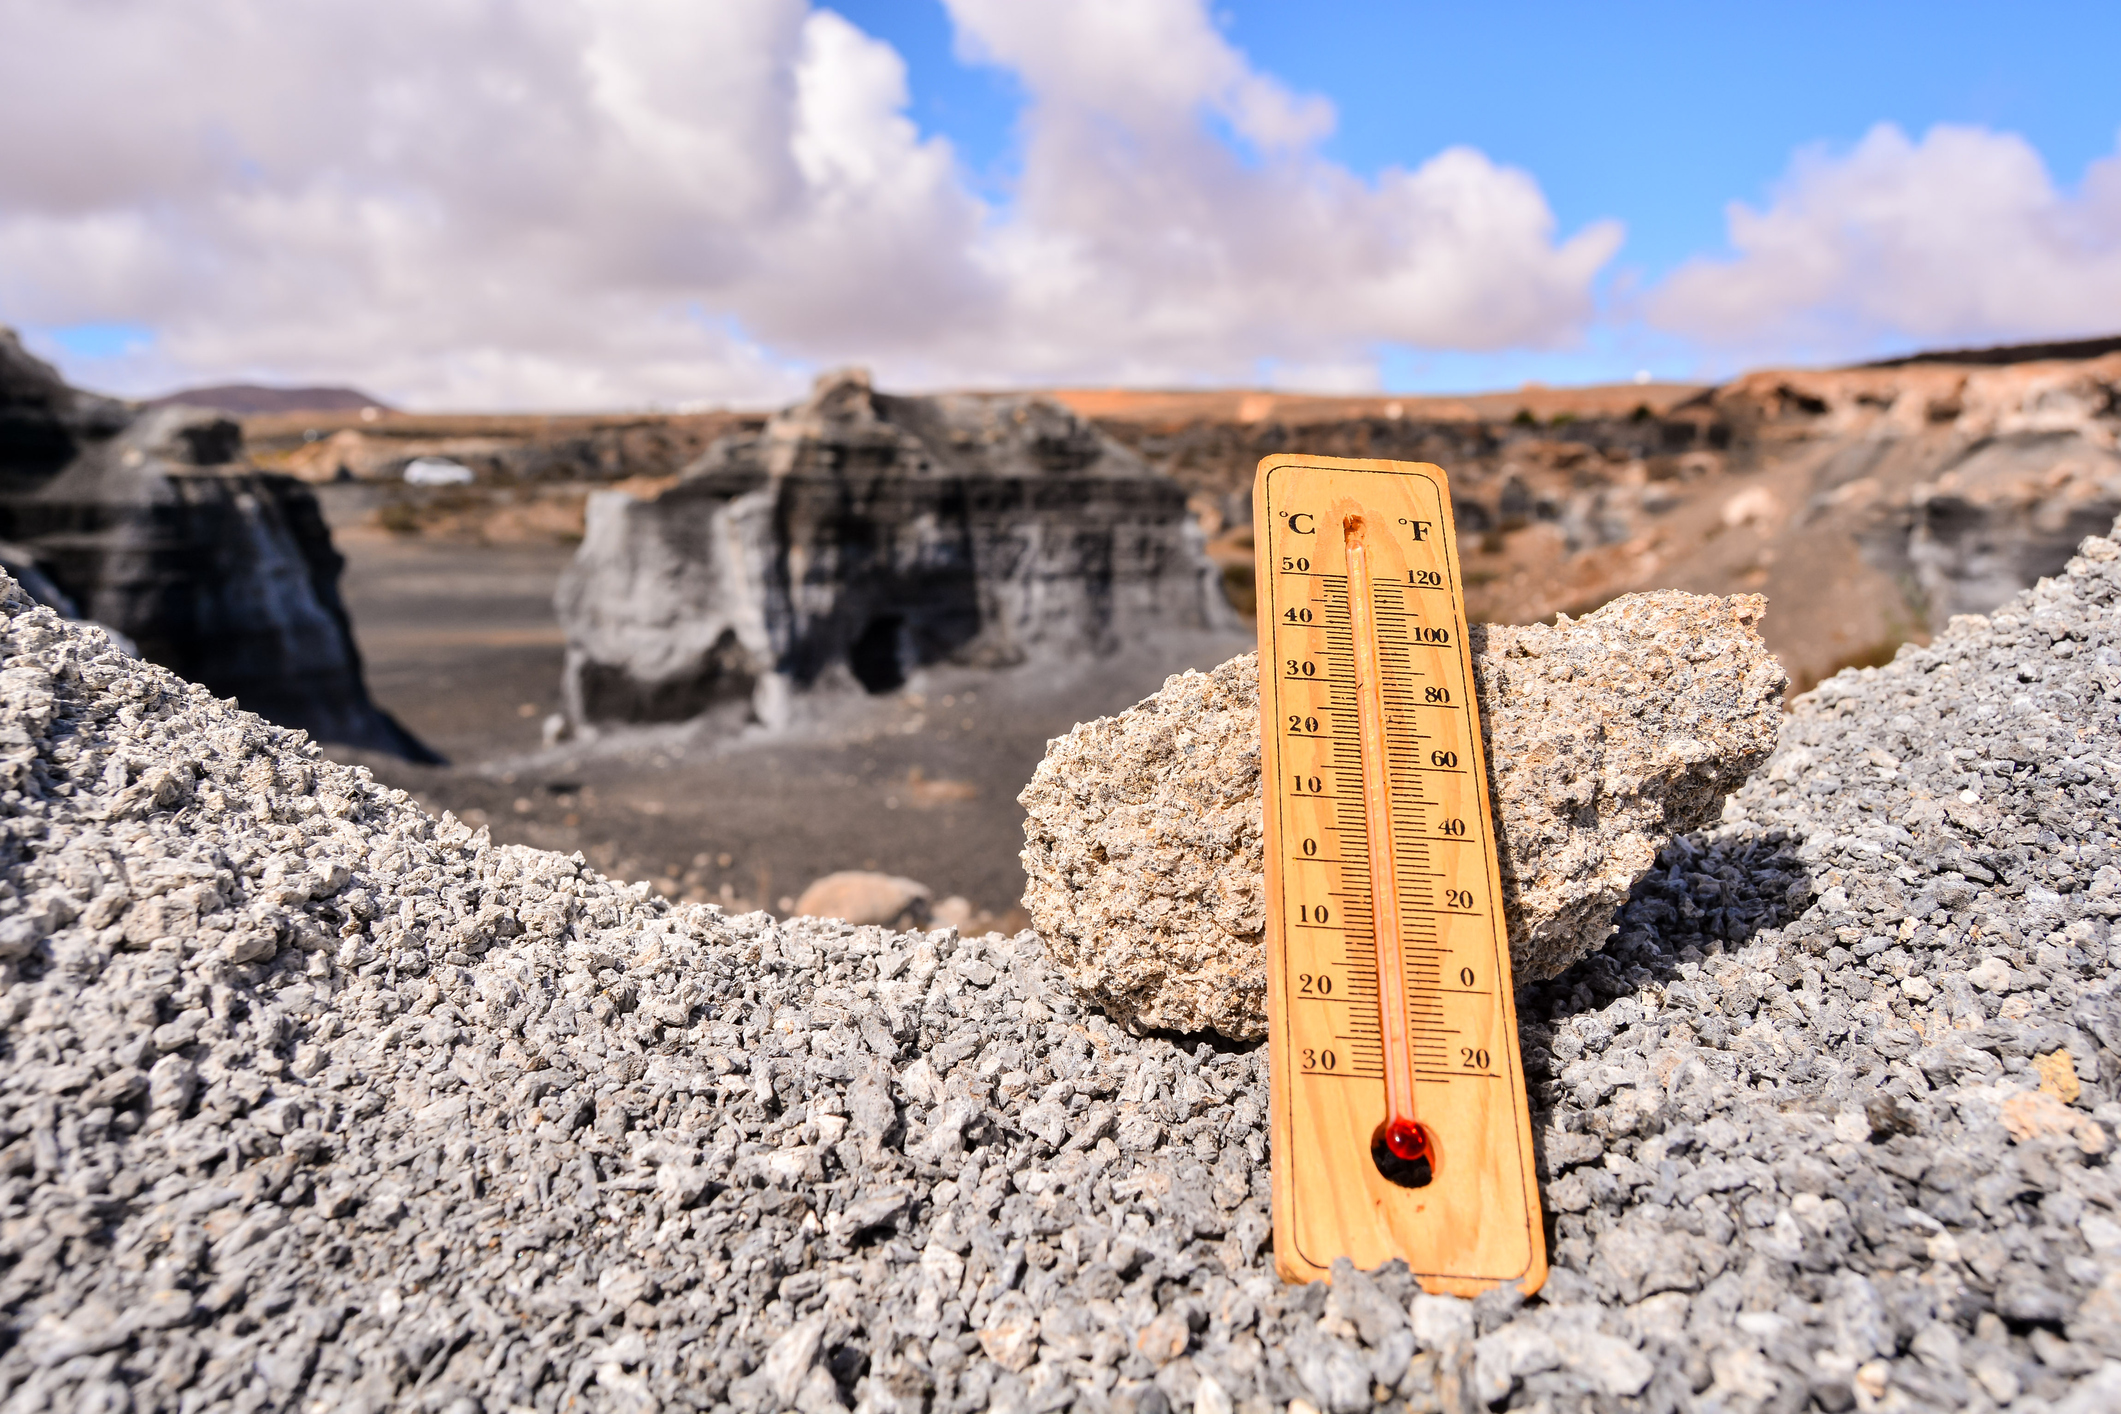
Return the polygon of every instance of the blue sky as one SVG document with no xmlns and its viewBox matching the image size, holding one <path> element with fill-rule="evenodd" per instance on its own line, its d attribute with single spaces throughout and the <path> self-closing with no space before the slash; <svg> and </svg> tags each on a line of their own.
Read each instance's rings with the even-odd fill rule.
<svg viewBox="0 0 2121 1414">
<path fill-rule="evenodd" d="M 0 315 L 79 380 L 129 393 L 198 381 L 358 382 L 413 406 L 596 406 L 757 401 L 786 395 L 821 367 L 863 361 L 899 387 L 1086 382 L 1440 390 L 1656 376 L 1715 377 L 1767 362 L 1841 362 L 1922 347 L 2121 332 L 2121 5 L 1454 6 L 1187 0 L 837 0 L 725 0 L 700 8 L 605 0 L 561 6 L 203 0 L 181 17 L 145 1 L 0 0 L 0 131 L 38 139 L 0 145 Z"/>
<path fill-rule="evenodd" d="M 1768 7 L 1707 4 L 1532 5 L 1398 4 L 1359 0 L 1225 0 L 1212 8 L 1219 29 L 1257 64 L 1296 88 L 1329 97 L 1338 119 L 1322 153 L 1360 174 L 1416 164 L 1443 147 L 1466 144 L 1535 176 L 1564 231 L 1607 217 L 1626 222 L 1627 241 L 1599 281 L 1601 296 L 1624 311 L 1628 291 L 1650 285 L 1693 256 L 1725 252 L 1727 204 L 1765 205 L 1799 149 L 1845 150 L 1882 122 L 1917 135 L 1943 122 L 2021 134 L 2041 154 L 2059 186 L 2075 187 L 2092 161 L 2112 155 L 2121 131 L 2121 4 L 1824 4 L 1790 0 Z M 839 0 L 830 7 L 896 47 L 908 64 L 917 122 L 952 141 L 982 189 L 1004 200 L 1016 170 L 1023 91 L 1008 71 L 966 57 L 940 0 Z M 1555 381 L 1618 378 L 1643 362 L 1674 376 L 1716 376 L 1734 368 L 1732 360 L 1647 330 L 1621 313 L 1574 351 L 1476 356 L 1404 348 L 1386 353 L 1387 381 L 1400 389 L 1498 386 L 1542 375 Z M 1824 356 L 1854 358 L 1917 348 L 1923 339 L 1885 333 Z"/>
<path fill-rule="evenodd" d="M 1429 5 L 1310 0 L 1303 4 L 1224 0 L 1212 10 L 1224 33 L 1256 63 L 1298 89 L 1328 96 L 1339 118 L 1323 152 L 1360 173 L 1416 164 L 1443 147 L 1465 143 L 1536 176 L 1565 229 L 1613 216 L 1630 226 L 1621 264 L 1653 275 L 1723 243 L 1726 202 L 1762 202 L 1799 147 L 1850 145 L 1880 121 L 1917 133 L 1943 122 L 2015 131 L 2032 141 L 2060 182 L 2074 184 L 2092 160 L 2113 153 L 2121 124 L 2121 4 L 1821 4 L 1787 0 L 1772 7 L 1721 5 Z M 939 0 L 840 0 L 829 7 L 896 47 L 908 64 L 916 120 L 955 143 L 971 172 L 1001 194 L 1014 168 L 1016 120 L 1025 95 L 1007 71 L 959 57 L 949 16 Z"/>
</svg>

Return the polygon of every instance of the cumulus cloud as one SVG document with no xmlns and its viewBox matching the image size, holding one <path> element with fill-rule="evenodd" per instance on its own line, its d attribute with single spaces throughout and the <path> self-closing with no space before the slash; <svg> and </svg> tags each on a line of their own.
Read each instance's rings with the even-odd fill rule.
<svg viewBox="0 0 2121 1414">
<path fill-rule="evenodd" d="M 93 322 L 145 326 L 153 341 L 94 370 L 129 391 L 205 378 L 347 379 L 416 405 L 580 406 L 785 396 L 815 365 L 861 359 L 901 385 L 1092 379 L 1242 379 L 1267 364 L 1311 381 L 1367 381 L 1380 344 L 1472 349 L 1560 345 L 1592 317 L 1591 282 L 1620 240 L 1610 223 L 1562 239 L 1535 181 L 1462 148 L 1365 180 L 1320 156 L 1332 108 L 1261 73 L 1215 29 L 1201 0 L 1089 0 L 1065 7 L 951 0 L 964 51 L 1017 72 L 1029 97 L 1019 182 L 999 206 L 973 195 L 950 145 L 909 120 L 906 66 L 891 47 L 804 0 L 587 0 L 535 5 L 476 0 L 312 0 L 308 3 L 0 0 L 0 299 L 0 319 L 47 330 Z"/>
<path fill-rule="evenodd" d="M 1841 354 L 1891 341 L 1999 341 L 2105 333 L 2121 326 L 2121 153 L 2092 163 L 2076 193 L 2058 190 L 2039 154 L 2018 135 L 1962 126 L 1937 125 L 1917 143 L 1892 124 L 1880 124 L 1844 155 L 1817 148 L 1800 153 L 1764 211 L 1733 202 L 1728 211 L 1731 258 L 1693 260 L 1675 271 L 1647 303 L 1651 322 L 1702 341 L 1743 349 L 1819 349 Z"/>
<path fill-rule="evenodd" d="M 1014 209 L 995 225 L 985 262 L 1011 300 L 1011 341 L 1024 367 L 1055 377 L 1239 379 L 1268 357 L 1301 381 L 1306 369 L 1363 374 L 1365 354 L 1381 342 L 1470 350 L 1554 346 L 1574 336 L 1593 316 L 1590 282 L 1621 241 L 1617 223 L 1599 223 L 1557 245 L 1554 219 L 1534 180 L 1467 148 L 1448 149 L 1412 171 L 1391 169 L 1368 182 L 1316 155 L 1334 117 L 1325 100 L 1293 94 L 1232 49 L 1193 0 L 1084 0 L 1067 6 L 1023 5 L 1007 0 L 947 0 L 968 54 L 1014 69 L 1030 96 L 1023 174 Z"/>
</svg>

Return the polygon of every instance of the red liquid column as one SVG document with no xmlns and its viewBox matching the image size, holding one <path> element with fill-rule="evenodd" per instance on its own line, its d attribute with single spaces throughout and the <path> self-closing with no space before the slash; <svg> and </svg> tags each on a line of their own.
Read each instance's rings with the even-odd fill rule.
<svg viewBox="0 0 2121 1414">
<path fill-rule="evenodd" d="M 1413 1162 L 1432 1157 L 1428 1137 L 1416 1114 L 1413 1066 L 1407 1014 L 1400 896 L 1394 840 L 1385 703 L 1370 572 L 1361 516 L 1348 516 L 1343 521 L 1350 619 L 1353 641 L 1368 865 L 1386 1091 L 1385 1145 L 1398 1159 Z"/>
</svg>

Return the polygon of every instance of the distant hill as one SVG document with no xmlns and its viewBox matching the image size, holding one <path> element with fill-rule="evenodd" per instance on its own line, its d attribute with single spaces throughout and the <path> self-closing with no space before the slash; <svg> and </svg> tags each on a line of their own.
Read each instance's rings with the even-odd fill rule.
<svg viewBox="0 0 2121 1414">
<path fill-rule="evenodd" d="M 1922 364 L 1949 364 L 1995 366 L 2038 361 L 2091 359 L 2121 350 L 2121 335 L 2077 340 L 1998 346 L 1984 348 L 1928 351 L 1856 365 L 1860 368 L 1890 369 Z"/>
<path fill-rule="evenodd" d="M 391 412 L 385 403 L 356 389 L 340 387 L 283 388 L 249 384 L 231 384 L 179 390 L 147 401 L 149 407 L 179 404 L 213 409 L 237 416 L 299 412 L 357 412 L 370 406 Z"/>
</svg>

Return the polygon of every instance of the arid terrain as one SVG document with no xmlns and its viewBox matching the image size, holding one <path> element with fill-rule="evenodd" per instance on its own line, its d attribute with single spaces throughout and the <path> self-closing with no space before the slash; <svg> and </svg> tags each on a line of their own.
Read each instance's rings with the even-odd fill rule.
<svg viewBox="0 0 2121 1414">
<path fill-rule="evenodd" d="M 1651 384 L 1424 398 L 1070 389 L 1052 395 L 1184 486 L 1234 605 L 1249 610 L 1249 484 L 1259 457 L 1282 450 L 1433 461 L 1452 471 L 1472 615 L 1521 623 L 1586 611 L 1624 591 L 1663 587 L 1769 596 L 1765 636 L 1801 690 L 1843 666 L 1875 662 L 2058 568 L 2070 545 L 2121 512 L 2121 463 L 2114 450 L 2121 354 L 2088 359 L 1920 362 L 1861 370 L 1764 370 L 1715 388 Z M 1000 917 L 1021 892 L 1016 794 L 1053 734 L 1142 697 L 1185 663 L 1141 654 L 1024 675 L 941 668 L 794 735 L 721 739 L 669 725 L 547 745 L 545 724 L 559 706 L 564 645 L 551 594 L 579 539 L 587 495 L 614 487 L 652 498 L 718 436 L 757 433 L 765 414 L 726 412 L 581 418 L 428 416 L 379 411 L 254 416 L 244 428 L 256 461 L 314 481 L 348 566 L 344 592 L 376 699 L 454 764 L 436 769 L 365 757 L 377 773 L 512 840 L 582 852 L 620 877 L 655 877 L 666 892 L 783 908 L 812 878 L 846 867 L 905 874 Z M 407 486 L 400 471 L 412 457 L 447 457 L 471 470 L 469 485 Z"/>
<path fill-rule="evenodd" d="M 863 701 L 825 730 L 762 739 L 704 740 L 682 727 L 651 728 L 588 744 L 543 745 L 542 724 L 558 707 L 564 646 L 552 609 L 553 589 L 572 549 L 551 540 L 480 544 L 364 530 L 358 521 L 335 532 L 348 564 L 343 589 L 375 697 L 453 764 L 426 768 L 383 756 L 342 752 L 431 806 L 491 827 L 496 839 L 570 852 L 578 850 L 614 878 L 653 879 L 666 895 L 763 906 L 785 914 L 808 882 L 839 869 L 867 869 L 908 876 L 1007 921 L 1022 890 L 1020 811 L 1013 798 L 1053 738 L 1084 718 L 1115 711 L 1150 693 L 1174 670 L 1213 666 L 1214 653 L 1188 664 L 1139 655 L 1084 661 L 1076 672 L 1033 677 L 968 670 L 932 671 L 900 694 Z"/>
</svg>

